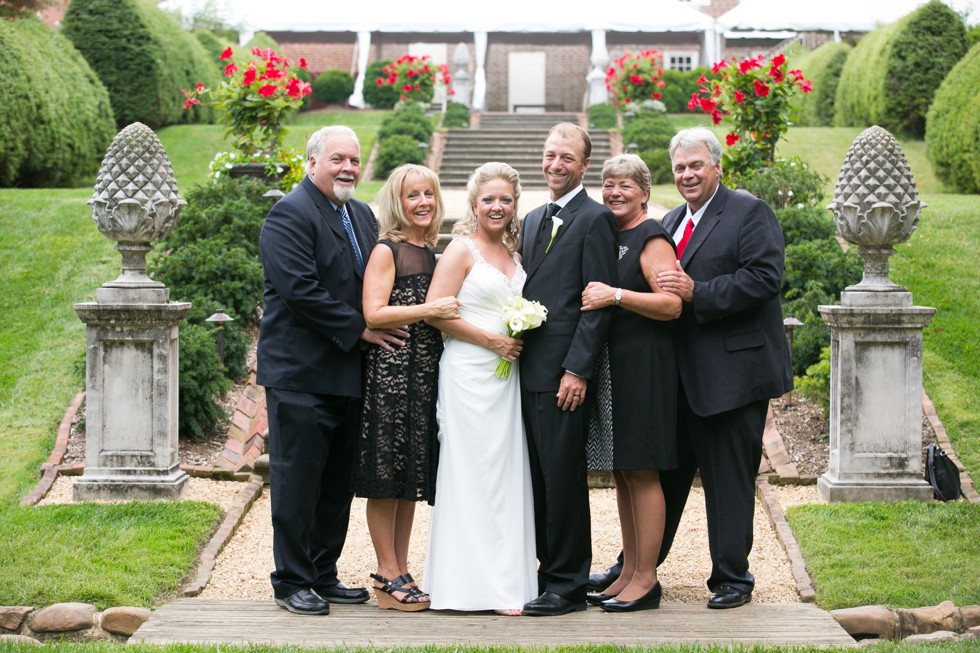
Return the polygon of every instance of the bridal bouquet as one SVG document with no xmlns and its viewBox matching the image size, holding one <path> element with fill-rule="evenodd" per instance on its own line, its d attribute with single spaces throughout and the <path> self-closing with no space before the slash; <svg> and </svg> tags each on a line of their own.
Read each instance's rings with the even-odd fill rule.
<svg viewBox="0 0 980 653">
<path fill-rule="evenodd" d="M 547 308 L 538 302 L 526 299 L 520 296 L 515 296 L 503 308 L 503 314 L 504 320 L 507 325 L 508 335 L 513 338 L 519 338 L 528 330 L 537 328 L 547 320 Z M 502 358 L 496 368 L 496 377 L 504 379 L 509 378 L 512 362 Z"/>
</svg>

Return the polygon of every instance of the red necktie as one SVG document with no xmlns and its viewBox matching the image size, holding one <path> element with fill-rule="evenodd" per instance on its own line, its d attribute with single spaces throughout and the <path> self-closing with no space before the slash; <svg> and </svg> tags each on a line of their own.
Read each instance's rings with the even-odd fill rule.
<svg viewBox="0 0 980 653">
<path fill-rule="evenodd" d="M 683 253 L 690 239 L 695 226 L 692 218 L 686 223 L 682 238 L 677 245 L 676 251 L 678 261 L 683 255 Z"/>
</svg>

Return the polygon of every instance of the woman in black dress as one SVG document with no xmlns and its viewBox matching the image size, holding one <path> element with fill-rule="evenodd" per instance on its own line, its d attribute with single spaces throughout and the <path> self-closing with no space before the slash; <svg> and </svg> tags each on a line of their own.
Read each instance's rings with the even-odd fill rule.
<svg viewBox="0 0 980 653">
<path fill-rule="evenodd" d="M 416 501 L 434 501 L 437 452 L 436 398 L 438 365 L 443 346 L 440 332 L 422 321 L 426 318 L 458 319 L 458 302 L 454 296 L 425 301 L 436 259 L 432 248 L 437 240 L 444 209 L 437 175 L 423 166 L 407 164 L 394 169 L 379 194 L 379 241 L 372 251 L 365 270 L 363 290 L 363 313 L 369 329 L 400 327 L 410 332 L 403 348 L 370 347 L 365 356 L 362 426 L 353 488 L 357 496 L 367 498 L 366 519 L 378 561 L 377 573 L 371 575 L 380 609 L 414 611 L 429 608 L 429 598 L 416 585 L 406 566 Z"/>
<path fill-rule="evenodd" d="M 620 230 L 620 255 L 618 266 L 620 289 L 593 281 L 582 293 L 583 311 L 615 306 L 608 338 L 609 377 L 611 384 L 612 441 L 605 448 L 611 448 L 611 465 L 615 481 L 623 541 L 624 567 L 621 576 L 602 593 L 589 595 L 589 601 L 608 611 L 628 611 L 658 608 L 662 591 L 657 577 L 656 562 L 663 534 L 665 509 L 658 471 L 677 466 L 675 426 L 677 370 L 668 322 L 680 316 L 682 304 L 678 296 L 660 290 L 655 282 L 659 271 L 673 269 L 676 259 L 673 242 L 658 222 L 646 216 L 651 184 L 650 172 L 641 158 L 630 153 L 606 160 L 602 171 L 604 204 L 614 213 Z"/>
</svg>

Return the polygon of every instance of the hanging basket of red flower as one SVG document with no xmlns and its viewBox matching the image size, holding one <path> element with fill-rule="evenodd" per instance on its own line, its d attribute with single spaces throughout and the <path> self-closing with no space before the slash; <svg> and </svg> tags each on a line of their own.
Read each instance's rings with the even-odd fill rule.
<svg viewBox="0 0 980 653">
<path fill-rule="evenodd" d="M 614 60 L 606 75 L 606 87 L 615 105 L 621 109 L 625 109 L 632 105 L 648 100 L 660 100 L 661 90 L 666 86 L 663 81 L 662 54 L 656 50 L 645 50 L 635 54 L 627 50 L 624 55 Z"/>
<path fill-rule="evenodd" d="M 433 100 L 436 85 L 441 84 L 447 87 L 447 94 L 453 95 L 453 90 L 449 88 L 451 81 L 446 64 L 434 65 L 428 55 L 416 56 L 406 54 L 382 69 L 382 76 L 377 78 L 375 83 L 379 86 L 390 85 L 398 91 L 402 102 L 419 102 L 427 104 Z"/>
<path fill-rule="evenodd" d="M 783 53 L 774 53 L 768 60 L 762 55 L 741 60 L 734 58 L 716 63 L 712 68 L 712 80 L 703 75 L 698 79 L 699 90 L 692 95 L 687 107 L 693 111 L 699 110 L 711 116 L 713 123 L 730 122 L 733 128 L 726 136 L 726 143 L 729 147 L 724 156 L 725 177 L 747 170 L 771 165 L 775 157 L 775 147 L 780 137 L 786 133 L 797 108 L 794 102 L 797 93 L 810 93 L 812 84 L 799 69 L 791 69 Z"/>
<path fill-rule="evenodd" d="M 252 47 L 254 58 L 243 69 L 233 62 L 225 64 L 225 80 L 214 89 L 208 89 L 202 82 L 192 91 L 181 89 L 185 97 L 185 109 L 201 102 L 201 97 L 210 96 L 209 102 L 215 107 L 219 121 L 227 126 L 226 136 L 232 136 L 235 148 L 245 156 L 274 155 L 281 149 L 285 133 L 284 118 L 301 107 L 304 97 L 312 91 L 311 85 L 292 75 L 293 63 L 271 49 L 261 49 Z M 220 56 L 221 61 L 231 60 L 233 52 L 230 46 Z M 298 66 L 305 69 L 307 63 L 301 57 Z"/>
</svg>

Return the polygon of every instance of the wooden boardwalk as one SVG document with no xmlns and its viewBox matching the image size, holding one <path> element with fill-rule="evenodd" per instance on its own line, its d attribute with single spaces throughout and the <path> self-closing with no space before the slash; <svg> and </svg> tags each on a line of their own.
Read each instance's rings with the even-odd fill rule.
<svg viewBox="0 0 980 653">
<path fill-rule="evenodd" d="M 392 647 L 460 644 L 489 646 L 634 645 L 683 644 L 756 644 L 831 646 L 855 646 L 855 642 L 828 613 L 811 604 L 751 604 L 735 610 L 709 610 L 701 604 L 664 603 L 659 610 L 613 615 L 591 606 L 587 611 L 556 617 L 541 618 L 500 616 L 493 613 L 451 613 L 428 611 L 411 614 L 378 609 L 373 605 L 331 605 L 330 616 L 299 616 L 288 613 L 270 601 L 243 601 L 182 599 L 159 607 L 129 641 L 133 643 L 254 643 L 335 647 Z"/>
</svg>

